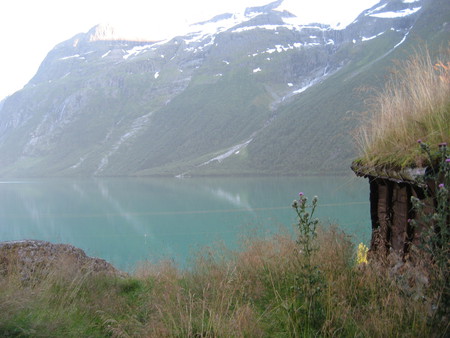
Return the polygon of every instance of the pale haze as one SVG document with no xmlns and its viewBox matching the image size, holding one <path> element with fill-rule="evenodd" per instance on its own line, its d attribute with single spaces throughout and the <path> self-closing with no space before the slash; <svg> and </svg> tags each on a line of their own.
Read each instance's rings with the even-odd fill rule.
<svg viewBox="0 0 450 338">
<path fill-rule="evenodd" d="M 209 19 L 216 15 L 228 12 L 241 12 L 247 7 L 269 4 L 271 0 L 228 0 L 224 1 L 210 0 L 167 0 L 161 1 L 143 0 L 6 0 L 0 2 L 0 41 L 2 48 L 0 55 L 0 100 L 20 89 L 30 80 L 49 51 L 57 44 L 81 32 L 86 32 L 96 24 L 107 23 L 112 25 L 129 36 L 142 37 L 155 40 L 164 39 L 181 33 L 189 24 Z M 380 0 L 285 0 L 282 6 L 291 11 L 305 23 L 318 22 L 335 25 L 340 22 L 343 26 L 353 21 L 360 12 L 376 4 Z"/>
</svg>

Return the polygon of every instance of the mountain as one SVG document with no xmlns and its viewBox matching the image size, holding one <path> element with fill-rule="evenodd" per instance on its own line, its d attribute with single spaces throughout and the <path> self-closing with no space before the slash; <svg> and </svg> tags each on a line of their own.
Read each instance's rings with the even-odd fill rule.
<svg viewBox="0 0 450 338">
<path fill-rule="evenodd" d="M 97 26 L 58 45 L 48 53 L 35 75 L 25 87 L 6 99 L 0 107 L 0 176 L 29 176 L 204 175 L 294 174 L 345 172 L 356 154 L 350 133 L 361 121 L 353 112 L 363 111 L 366 95 L 360 89 L 381 86 L 393 64 L 393 60 L 404 58 L 425 44 L 433 50 L 448 46 L 450 34 L 450 3 L 445 0 L 384 0 L 363 12 L 348 26 L 338 28 L 318 23 L 302 24 L 300 18 L 282 8 L 283 1 L 279 0 L 264 6 L 249 8 L 242 14 L 228 13 L 191 26 L 187 34 L 162 41 L 130 41 L 108 26 Z"/>
</svg>

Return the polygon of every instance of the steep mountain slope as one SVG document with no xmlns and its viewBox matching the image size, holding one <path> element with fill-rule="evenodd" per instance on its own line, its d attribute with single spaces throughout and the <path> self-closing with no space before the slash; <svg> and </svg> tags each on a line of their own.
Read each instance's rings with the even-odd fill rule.
<svg viewBox="0 0 450 338">
<path fill-rule="evenodd" d="M 99 26 L 58 45 L 47 55 L 35 76 L 25 88 L 8 98 L 0 109 L 0 174 L 20 176 L 97 175 L 294 174 L 345 171 L 355 153 L 348 132 L 358 124 L 358 118 L 349 116 L 348 112 L 363 110 L 363 97 L 355 89 L 381 84 L 392 60 L 401 57 L 426 40 L 430 45 L 448 44 L 450 5 L 444 0 L 402 0 L 383 1 L 362 13 L 351 25 L 337 29 L 321 24 L 302 25 L 292 13 L 277 10 L 284 1 L 280 0 L 264 6 L 249 8 L 243 14 L 225 14 L 192 26 L 186 35 L 159 42 L 125 41 L 111 27 Z"/>
<path fill-rule="evenodd" d="M 427 46 L 432 52 L 437 53 L 441 47 L 448 47 L 450 34 L 450 3 L 443 1 L 424 2 L 422 12 L 415 18 L 408 17 L 403 26 L 394 26 L 394 13 L 400 13 L 394 2 L 381 3 L 375 7 L 385 10 L 371 18 L 369 13 L 374 13 L 373 8 L 362 14 L 350 28 L 360 32 L 361 42 L 348 51 L 352 56 L 352 60 L 338 72 L 298 97 L 294 101 L 278 110 L 280 118 L 260 134 L 248 148 L 250 166 L 256 170 L 265 172 L 268 160 L 277 164 L 270 164 L 271 170 L 286 173 L 295 173 L 298 168 L 305 173 L 339 171 L 343 167 L 348 166 L 349 160 L 355 156 L 355 147 L 350 133 L 360 122 L 361 112 L 367 108 L 363 104 L 371 96 L 371 89 L 379 88 L 393 69 L 397 60 L 401 60 Z M 393 29 L 373 29 L 378 25 L 380 20 L 386 20 L 386 25 L 392 25 Z"/>
</svg>

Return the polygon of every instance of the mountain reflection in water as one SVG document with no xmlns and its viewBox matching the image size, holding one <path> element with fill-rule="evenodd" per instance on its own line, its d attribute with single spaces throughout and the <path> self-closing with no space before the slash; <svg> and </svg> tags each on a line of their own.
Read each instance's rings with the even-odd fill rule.
<svg viewBox="0 0 450 338">
<path fill-rule="evenodd" d="M 123 270 L 132 270 L 139 261 L 169 259 L 184 267 L 199 249 L 219 241 L 231 248 L 238 248 L 240 236 L 278 232 L 281 225 L 291 230 L 296 220 L 291 204 L 301 190 L 309 197 L 319 195 L 318 217 L 326 223 L 337 223 L 357 241 L 368 242 L 371 230 L 368 197 L 368 185 L 365 180 L 349 177 L 254 177 L 248 178 L 195 178 L 183 179 L 161 178 L 42 179 L 2 181 L 0 185 L 0 241 L 30 239 L 36 239 L 72 244 L 83 249 L 89 255 L 103 258 Z"/>
</svg>

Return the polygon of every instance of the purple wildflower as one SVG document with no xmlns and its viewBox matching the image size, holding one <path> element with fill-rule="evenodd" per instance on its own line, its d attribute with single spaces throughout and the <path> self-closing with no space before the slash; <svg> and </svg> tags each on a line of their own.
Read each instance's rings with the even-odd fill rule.
<svg viewBox="0 0 450 338">
<path fill-rule="evenodd" d="M 446 163 L 450 163 L 450 158 L 447 158 L 446 161 Z"/>
<path fill-rule="evenodd" d="M 301 197 L 305 194 L 302 192 L 300 192 L 299 195 Z"/>
<path fill-rule="evenodd" d="M 442 182 L 441 185 L 440 183 L 438 187 L 442 189 L 443 187 L 444 189 L 444 185 Z"/>
<path fill-rule="evenodd" d="M 421 144 L 422 143 L 422 139 L 418 139 L 417 142 L 417 143 Z"/>
<path fill-rule="evenodd" d="M 447 145 L 447 143 L 445 142 L 441 143 L 440 142 L 439 147 L 446 147 Z"/>
</svg>

